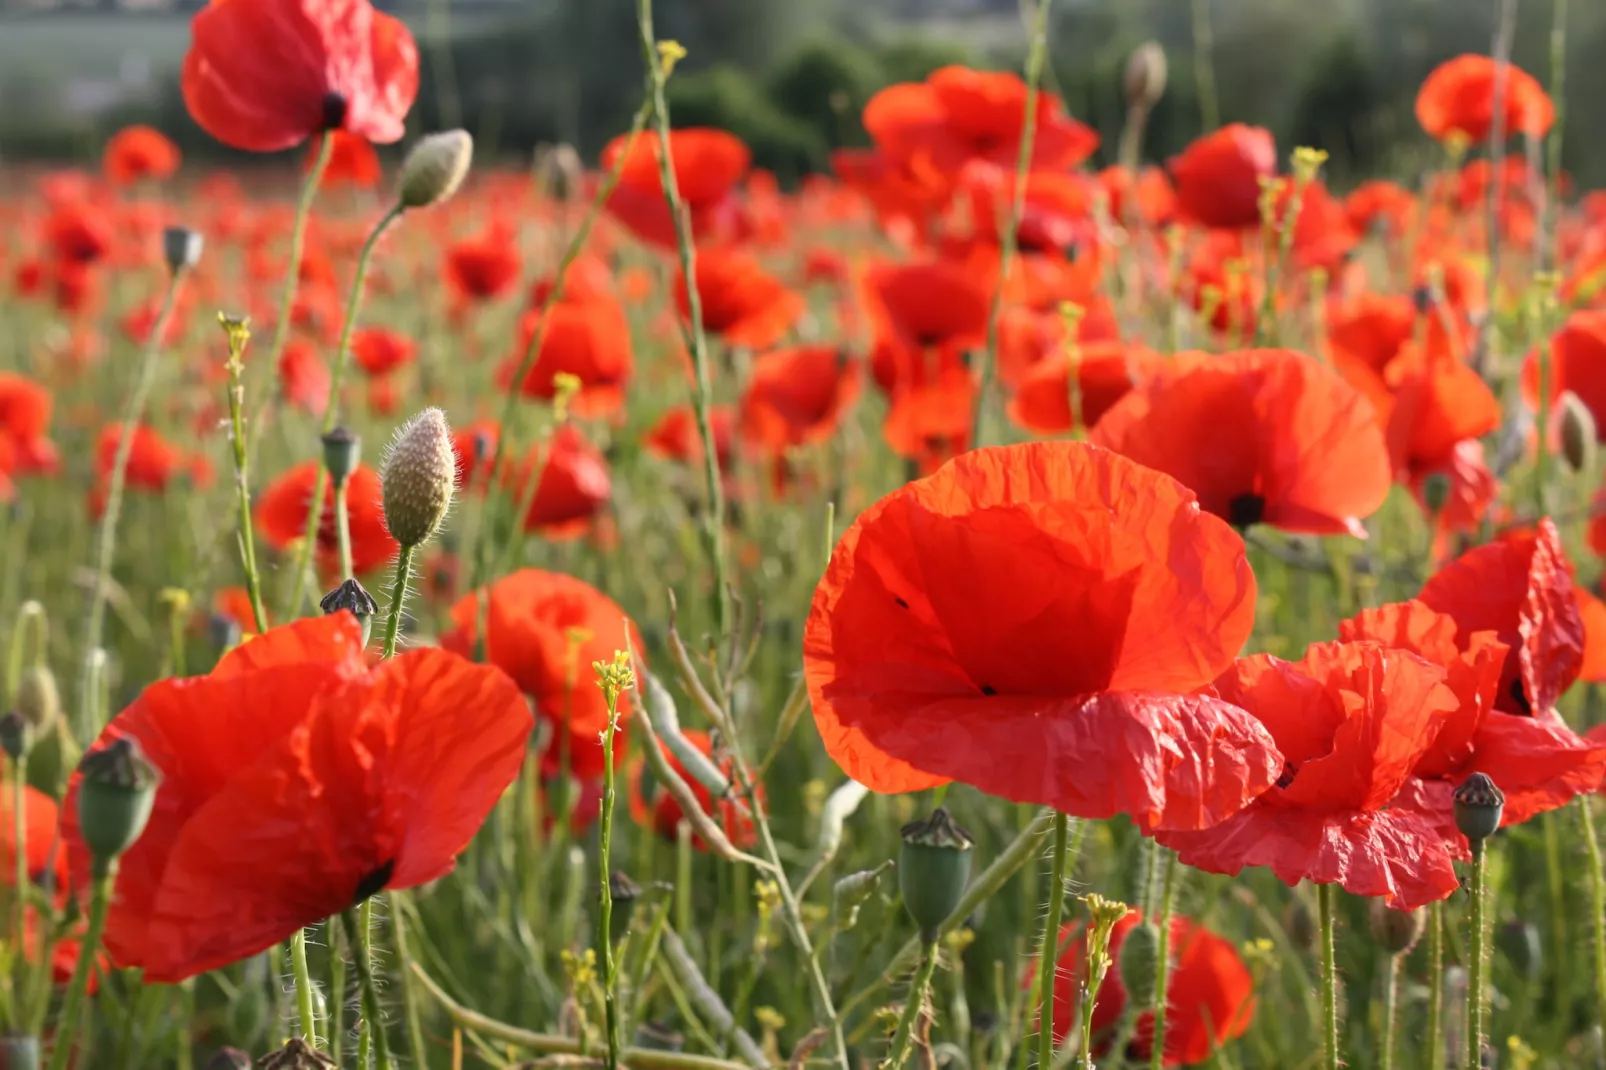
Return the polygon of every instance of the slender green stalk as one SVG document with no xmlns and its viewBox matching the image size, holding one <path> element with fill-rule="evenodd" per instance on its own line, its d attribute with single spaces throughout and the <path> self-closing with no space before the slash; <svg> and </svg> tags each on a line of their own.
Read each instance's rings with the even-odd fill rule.
<svg viewBox="0 0 1606 1070">
<path fill-rule="evenodd" d="M 229 341 L 229 359 L 226 366 L 229 377 L 228 400 L 230 415 L 230 433 L 236 494 L 238 532 L 246 587 L 256 629 L 259 634 L 267 630 L 267 618 L 261 591 L 262 585 L 256 557 L 248 473 L 249 469 L 248 446 L 243 417 L 244 388 L 243 384 L 244 354 L 249 335 L 245 322 L 223 319 Z"/>
<path fill-rule="evenodd" d="M 298 1015 L 301 1036 L 312 1047 L 317 1048 L 318 1044 L 312 985 L 307 955 L 305 929 L 301 929 L 291 936 L 290 949 Z"/>
<path fill-rule="evenodd" d="M 923 944 L 920 962 L 899 1018 L 889 1057 L 882 1065 L 889 1070 L 901 1070 L 909 1055 L 913 1044 L 914 1029 L 931 983 L 938 957 L 938 943 L 933 941 Z"/>
<path fill-rule="evenodd" d="M 340 571 L 343 578 L 354 578 L 352 545 L 351 541 L 348 502 L 349 479 L 342 479 L 333 487 L 335 517 Z"/>
<path fill-rule="evenodd" d="M 1469 979 L 1467 991 L 1467 1061 L 1465 1065 L 1471 1070 L 1481 1068 L 1484 1040 L 1484 995 L 1488 952 L 1487 941 L 1487 925 L 1485 915 L 1487 856 L 1486 841 L 1474 838 L 1471 842 L 1472 858 L 1472 872 L 1469 967 Z"/>
<path fill-rule="evenodd" d="M 1213 30 L 1209 4 L 1211 0 L 1193 0 L 1191 10 L 1194 57 L 1193 62 L 1203 130 L 1208 133 L 1220 126 L 1220 111 L 1213 67 Z"/>
<path fill-rule="evenodd" d="M 1053 1066 L 1054 1036 L 1054 1011 L 1053 984 L 1057 969 L 1057 945 L 1065 895 L 1069 818 L 1062 812 L 1055 811 L 1053 822 L 1053 839 L 1052 868 L 1047 915 L 1045 919 L 1037 980 L 1038 1026 L 1038 1067 L 1047 1068 Z"/>
<path fill-rule="evenodd" d="M 1606 871 L 1603 871 L 1602 855 L 1594 824 L 1590 794 L 1579 795 L 1577 804 L 1582 824 L 1583 835 L 1590 862 L 1590 897 L 1594 952 L 1594 969 L 1598 1020 L 1606 1024 Z"/>
<path fill-rule="evenodd" d="M 1432 1070 L 1438 1070 L 1444 1066 L 1443 1004 L 1444 987 L 1443 983 L 1444 935 L 1443 908 L 1442 902 L 1434 902 L 1428 906 L 1428 937 L 1426 970 L 1429 992 L 1429 1000 L 1427 1034 L 1428 1066 Z"/>
<path fill-rule="evenodd" d="M 1319 934 L 1322 969 L 1323 1047 L 1324 1054 L 1322 1066 L 1326 1070 L 1339 1070 L 1340 1065 L 1337 1001 L 1337 984 L 1334 935 L 1336 907 L 1336 885 L 1322 884 L 1317 886 L 1319 910 Z"/>
<path fill-rule="evenodd" d="M 395 652 L 401 616 L 406 596 L 412 558 L 416 548 L 412 545 L 402 546 L 399 554 L 392 589 L 382 653 L 383 658 L 392 657 Z"/>
<path fill-rule="evenodd" d="M 329 1054 L 336 1064 L 340 1065 L 345 1031 L 344 1020 L 346 993 L 346 959 L 340 927 L 331 920 L 326 925 L 326 937 L 328 944 L 329 968 L 329 1015 L 328 1038 Z"/>
<path fill-rule="evenodd" d="M 616 804 L 613 748 L 618 729 L 618 700 L 621 688 L 605 682 L 609 719 L 603 734 L 604 764 L 603 798 L 600 812 L 598 862 L 600 872 L 598 899 L 599 905 L 595 936 L 602 975 L 606 1038 L 606 1070 L 618 1070 L 620 1063 L 620 1026 L 617 1005 L 617 965 L 611 932 L 612 920 L 611 873 L 610 867 L 613 818 Z"/>
<path fill-rule="evenodd" d="M 1549 95 L 1554 107 L 1554 119 L 1547 145 L 1547 195 L 1545 199 L 1545 212 L 1535 240 L 1543 243 L 1544 253 L 1537 259 L 1540 270 L 1549 270 L 1555 258 L 1557 238 L 1553 231 L 1562 216 L 1561 200 L 1562 154 L 1565 113 L 1565 50 L 1569 0 L 1553 0 L 1549 58 L 1551 79 Z"/>
<path fill-rule="evenodd" d="M 1152 1006 L 1154 1018 L 1150 1070 L 1159 1070 L 1164 1064 L 1164 1055 L 1172 953 L 1171 942 L 1172 918 L 1175 907 L 1179 866 L 1172 851 L 1162 848 L 1157 863 L 1161 871 L 1160 910 L 1158 924 L 1158 950 Z"/>
<path fill-rule="evenodd" d="M 28 991 L 28 955 L 21 953 L 26 946 L 28 892 L 30 885 L 27 864 L 27 830 L 25 816 L 28 753 L 26 745 L 16 758 L 12 773 L 13 837 L 13 851 L 15 858 L 14 886 L 15 907 L 13 952 L 15 960 L 15 975 L 12 992 L 21 994 Z M 13 1019 L 20 1022 L 20 1015 L 27 1011 L 24 1007 L 12 1005 Z M 39 968 L 49 972 L 50 968 L 47 961 L 41 961 Z"/>
<path fill-rule="evenodd" d="M 365 283 L 373 252 L 379 240 L 393 222 L 401 217 L 403 210 L 399 202 L 390 208 L 371 230 L 359 254 L 331 371 L 329 388 L 321 432 L 327 436 L 336 426 L 340 405 L 340 393 L 350 354 L 350 342 L 363 300 Z M 297 616 L 306 591 L 310 564 L 322 515 L 323 499 L 328 479 L 328 470 L 320 458 L 301 543 L 297 550 L 291 577 L 291 596 L 281 619 L 288 621 Z"/>
<path fill-rule="evenodd" d="M 660 180 L 675 228 L 679 265 L 686 293 L 689 325 L 688 332 L 696 379 L 694 410 L 703 452 L 703 467 L 710 512 L 703 527 L 704 546 L 714 570 L 717 633 L 724 636 L 730 619 L 731 609 L 725 547 L 725 503 L 711 416 L 712 400 L 710 360 L 695 266 L 695 247 L 688 214 L 682 201 L 672 161 L 670 117 L 664 88 L 673 63 L 667 53 L 660 55 L 660 44 L 654 37 L 652 0 L 637 0 L 637 20 L 658 147 Z"/>
<path fill-rule="evenodd" d="M 1027 91 L 1008 215 L 998 221 L 1000 244 L 999 276 L 988 310 L 985 348 L 981 355 L 972 425 L 972 446 L 979 447 L 986 444 L 985 423 L 1000 341 L 1000 328 L 1005 291 L 1017 252 L 1017 230 L 1024 212 L 1037 124 L 1039 88 L 1047 49 L 1047 22 L 1052 0 L 1037 0 L 1036 16 L 1032 24 L 1025 73 Z"/>
<path fill-rule="evenodd" d="M 1492 308 L 1497 301 L 1501 248 L 1499 225 L 1501 199 L 1505 184 L 1499 177 L 1502 173 L 1506 139 L 1510 133 L 1505 126 L 1505 102 L 1510 91 L 1510 60 L 1516 23 L 1516 0 L 1500 0 L 1492 53 L 1496 66 L 1492 91 L 1492 116 L 1488 145 L 1491 178 L 1485 202 L 1485 218 L 1487 250 L 1486 290 Z M 1479 323 L 1473 365 L 1480 375 L 1486 375 L 1489 368 L 1489 352 L 1495 316 L 1487 315 Z M 1542 442 L 1549 429 L 1542 426 L 1538 431 Z"/>
<path fill-rule="evenodd" d="M 1387 959 L 1384 983 L 1383 1032 L 1380 1070 L 1393 1070 L 1397 1020 L 1398 986 L 1401 954 L 1390 954 Z"/>
<path fill-rule="evenodd" d="M 107 594 L 126 484 L 127 472 L 136 432 L 155 381 L 159 352 L 187 270 L 181 267 L 171 273 L 160 310 L 146 341 L 139 371 L 121 426 L 120 436 L 109 477 L 105 506 L 99 529 L 95 578 L 91 594 L 83 647 L 84 664 L 77 698 L 79 715 L 78 734 L 81 739 L 93 738 L 96 728 L 89 715 L 93 700 L 90 694 L 90 663 L 102 644 Z"/>
<path fill-rule="evenodd" d="M 369 956 L 370 952 L 367 925 L 359 921 L 356 910 L 349 907 L 340 914 L 347 941 L 352 946 L 360 987 L 363 1012 L 363 1038 L 370 1038 L 377 1070 L 392 1070 L 388 1042 L 381 1015 L 377 989 Z M 366 1068 L 366 1059 L 360 1059 L 359 1065 Z"/>
<path fill-rule="evenodd" d="M 294 304 L 298 289 L 307 228 L 315 198 L 333 152 L 333 135 L 327 132 L 320 135 L 320 145 L 314 165 L 307 175 L 299 198 L 290 236 L 289 262 L 275 326 L 275 332 L 267 363 L 268 367 L 276 369 L 290 337 Z"/>
<path fill-rule="evenodd" d="M 412 1065 L 419 1070 L 428 1070 L 429 1062 L 422 1026 L 419 996 L 412 969 L 412 959 L 406 930 L 409 923 L 410 899 L 405 891 L 390 892 L 392 933 L 396 952 L 402 992 L 402 1003 Z"/>
<path fill-rule="evenodd" d="M 113 860 L 105 866 L 105 871 L 94 876 L 88 927 L 60 1014 L 48 1070 L 66 1070 L 72 1051 L 78 1044 L 83 1032 L 84 1007 L 88 985 L 103 934 L 117 863 Z"/>
</svg>

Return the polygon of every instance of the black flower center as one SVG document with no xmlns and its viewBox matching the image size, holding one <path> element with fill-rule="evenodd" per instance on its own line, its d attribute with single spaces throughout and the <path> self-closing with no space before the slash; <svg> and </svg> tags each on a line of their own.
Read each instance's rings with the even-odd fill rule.
<svg viewBox="0 0 1606 1070">
<path fill-rule="evenodd" d="M 359 905 L 382 890 L 387 885 L 393 874 L 395 862 L 393 858 L 386 861 L 363 877 L 359 882 L 356 889 L 353 905 Z"/>
<path fill-rule="evenodd" d="M 1508 689 L 1509 696 L 1524 716 L 1533 716 L 1532 705 L 1525 692 L 1521 676 L 1513 678 Z"/>
<path fill-rule="evenodd" d="M 330 91 L 325 94 L 322 101 L 322 129 L 327 130 L 337 130 L 342 128 L 348 111 L 348 101 L 344 95 L 335 91 Z"/>
<path fill-rule="evenodd" d="M 1228 522 L 1241 531 L 1262 521 L 1264 517 L 1266 502 L 1263 496 L 1253 493 L 1246 493 L 1233 498 L 1228 505 Z"/>
</svg>

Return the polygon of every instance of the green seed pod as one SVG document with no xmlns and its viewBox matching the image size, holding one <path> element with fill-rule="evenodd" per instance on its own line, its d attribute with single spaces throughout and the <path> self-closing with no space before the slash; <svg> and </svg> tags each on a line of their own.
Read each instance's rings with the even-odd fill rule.
<svg viewBox="0 0 1606 1070">
<path fill-rule="evenodd" d="M 347 578 L 340 586 L 320 599 L 320 607 L 326 615 L 344 610 L 355 616 L 362 626 L 363 644 L 367 645 L 371 633 L 373 620 L 379 611 L 378 603 L 356 578 Z"/>
<path fill-rule="evenodd" d="M 473 139 L 465 130 L 456 129 L 424 136 L 405 157 L 399 177 L 398 198 L 403 209 L 417 209 L 440 203 L 452 197 L 461 185 L 471 167 L 473 152 Z"/>
<path fill-rule="evenodd" d="M 252 1070 L 252 1060 L 247 1053 L 231 1047 L 224 1047 L 216 1052 L 205 1065 L 205 1070 Z"/>
<path fill-rule="evenodd" d="M 640 1025 L 635 1036 L 634 1046 L 641 1049 L 653 1051 L 679 1052 L 684 1049 L 685 1040 L 684 1035 L 661 1023 L 648 1021 Z"/>
<path fill-rule="evenodd" d="M 90 750 L 79 763 L 80 780 L 77 807 L 81 833 L 90 851 L 95 877 L 105 876 L 117 857 L 138 840 L 150 816 L 161 774 L 145 757 L 134 737 L 120 737 Z"/>
<path fill-rule="evenodd" d="M 938 807 L 928 819 L 908 823 L 901 829 L 902 845 L 899 862 L 900 887 L 906 910 L 919 928 L 922 941 L 930 943 L 937 941 L 943 923 L 958 905 L 969 879 L 972 861 L 973 838 L 954 821 L 946 810 Z"/>
<path fill-rule="evenodd" d="M 391 535 L 405 548 L 423 544 L 440 528 L 451 504 L 455 485 L 456 459 L 449 426 L 442 411 L 433 407 L 424 410 L 402 427 L 391 444 L 381 468 L 382 501 L 386 525 Z"/>
<path fill-rule="evenodd" d="M 261 1058 L 257 1064 L 257 1070 L 335 1070 L 337 1064 L 327 1056 L 317 1051 L 297 1036 L 286 1042 L 283 1048 Z"/>
<path fill-rule="evenodd" d="M 61 701 L 55 677 L 47 665 L 39 663 L 25 666 L 20 676 L 14 708 L 19 715 L 33 730 L 36 735 L 52 729 L 61 711 Z"/>
<path fill-rule="evenodd" d="M 609 874 L 609 888 L 612 905 L 610 920 L 610 938 L 616 946 L 630 930 L 637 901 L 641 898 L 642 890 L 630 877 L 621 871 L 614 870 Z"/>
<path fill-rule="evenodd" d="M 1422 933 L 1423 922 L 1420 910 L 1402 911 L 1388 907 L 1383 899 L 1369 899 L 1369 929 L 1373 938 L 1380 947 L 1392 954 L 1399 955 L 1410 951 Z"/>
<path fill-rule="evenodd" d="M 1455 822 L 1459 830 L 1475 847 L 1492 835 L 1500 826 L 1505 798 L 1503 794 L 1487 775 L 1480 772 L 1471 774 L 1456 790 L 1453 797 Z"/>
<path fill-rule="evenodd" d="M 1537 925 L 1515 918 L 1502 925 L 1496 932 L 1496 944 L 1501 954 L 1512 966 L 1519 976 L 1530 982 L 1536 982 L 1542 977 L 1543 955 L 1541 935 Z"/>
<path fill-rule="evenodd" d="M 1580 473 L 1587 471 L 1593 464 L 1597 447 L 1597 434 L 1596 423 L 1591 412 L 1576 394 L 1569 391 L 1562 396 L 1560 418 L 1560 434 L 1561 454 L 1573 472 Z"/>
<path fill-rule="evenodd" d="M 1421 494 L 1424 507 L 1432 516 L 1440 513 L 1448 502 L 1452 489 L 1450 476 L 1443 472 L 1433 472 L 1424 479 Z"/>
<path fill-rule="evenodd" d="M 1157 925 L 1145 921 L 1128 930 L 1120 948 L 1117 963 L 1121 982 L 1129 997 L 1140 1006 L 1147 1005 L 1149 996 L 1154 992 L 1159 969 L 1160 933 Z"/>
<path fill-rule="evenodd" d="M 360 463 L 361 442 L 359 436 L 344 427 L 336 427 L 321 438 L 324 462 L 333 485 L 337 488 L 344 483 Z"/>
</svg>

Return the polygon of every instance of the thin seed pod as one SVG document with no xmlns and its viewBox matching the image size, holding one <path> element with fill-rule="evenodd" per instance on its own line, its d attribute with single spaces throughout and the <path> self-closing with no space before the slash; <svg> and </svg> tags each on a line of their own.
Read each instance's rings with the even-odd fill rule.
<svg viewBox="0 0 1606 1070">
<path fill-rule="evenodd" d="M 706 788 L 718 800 L 731 794 L 732 786 L 729 779 L 712 759 L 688 741 L 683 734 L 673 698 L 657 677 L 643 671 L 639 674 L 643 683 L 642 694 L 644 707 L 655 733 L 691 776 Z"/>
</svg>

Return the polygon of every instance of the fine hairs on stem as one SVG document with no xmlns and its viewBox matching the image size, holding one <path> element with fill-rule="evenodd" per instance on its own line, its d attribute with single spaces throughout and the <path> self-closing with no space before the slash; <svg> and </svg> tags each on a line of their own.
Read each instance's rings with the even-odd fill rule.
<svg viewBox="0 0 1606 1070">
<path fill-rule="evenodd" d="M 115 861 L 104 866 L 104 871 L 96 875 L 93 881 L 89 923 L 62 1008 L 48 1070 L 66 1070 L 72 1050 L 76 1047 L 87 1022 L 84 1012 L 88 984 L 104 930 L 116 869 Z"/>
<path fill-rule="evenodd" d="M 1323 1063 L 1324 1070 L 1340 1070 L 1337 1000 L 1337 987 L 1335 945 L 1335 922 L 1337 887 L 1332 884 L 1319 884 L 1317 888 L 1319 911 L 1319 940 L 1322 965 Z"/>
<path fill-rule="evenodd" d="M 1158 933 L 1158 953 L 1155 972 L 1155 985 L 1151 1003 L 1154 1016 L 1153 1034 L 1156 1040 L 1151 1046 L 1151 1070 L 1159 1070 L 1163 1066 L 1172 952 L 1171 943 L 1172 918 L 1174 913 L 1180 867 L 1173 852 L 1157 845 L 1156 862 L 1161 871 L 1160 909 L 1157 923 Z"/>
<path fill-rule="evenodd" d="M 1065 896 L 1069 831 L 1069 818 L 1063 812 L 1055 811 L 1053 819 L 1052 869 L 1047 912 L 1044 923 L 1037 982 L 1038 1032 L 1038 1067 L 1053 1066 L 1054 1034 L 1054 979 L 1057 969 L 1057 946 Z"/>
</svg>

